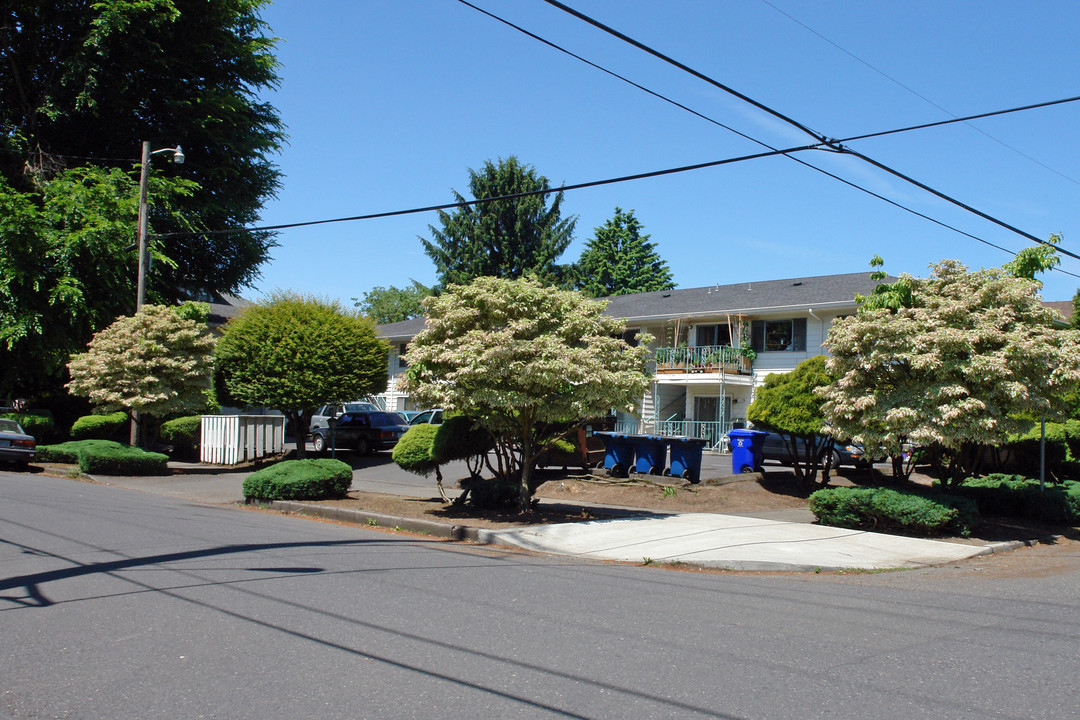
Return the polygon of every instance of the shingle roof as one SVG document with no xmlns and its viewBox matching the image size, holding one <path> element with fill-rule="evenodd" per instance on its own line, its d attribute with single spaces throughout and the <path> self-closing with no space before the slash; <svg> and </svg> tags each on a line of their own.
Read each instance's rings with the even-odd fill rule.
<svg viewBox="0 0 1080 720">
<path fill-rule="evenodd" d="M 376 333 L 378 337 L 390 340 L 409 340 L 424 329 L 426 321 L 425 317 L 420 317 L 394 323 L 380 325 L 376 326 Z"/>
<path fill-rule="evenodd" d="M 758 313 L 794 308 L 855 307 L 855 294 L 869 294 L 879 282 L 870 279 L 868 272 L 797 278 L 642 293 L 610 297 L 606 315 L 633 320 L 714 316 L 719 314 Z M 425 328 L 425 318 L 415 318 L 405 321 L 377 326 L 377 336 L 391 340 L 409 340 Z M 897 279 L 890 277 L 884 281 L 891 282 Z"/>
<path fill-rule="evenodd" d="M 1066 322 L 1070 321 L 1074 313 L 1074 307 L 1073 303 L 1070 299 L 1069 301 L 1044 301 L 1042 304 L 1047 307 L 1055 310 L 1060 313 Z"/>
<path fill-rule="evenodd" d="M 819 308 L 831 306 L 855 306 L 854 298 L 856 294 L 868 295 L 879 282 L 870 279 L 868 272 L 785 279 L 643 293 L 610 297 L 607 314 L 629 320 L 657 319 L 744 313 L 759 313 L 794 308 Z M 887 278 L 885 282 L 892 282 L 896 278 Z"/>
</svg>

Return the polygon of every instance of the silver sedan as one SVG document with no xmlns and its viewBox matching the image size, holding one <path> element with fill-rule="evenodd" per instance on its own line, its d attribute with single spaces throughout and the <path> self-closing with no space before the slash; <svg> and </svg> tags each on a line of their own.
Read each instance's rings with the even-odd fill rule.
<svg viewBox="0 0 1080 720">
<path fill-rule="evenodd" d="M 36 442 L 34 437 L 24 432 L 18 422 L 12 419 L 0 418 L 0 461 L 10 461 L 24 466 L 36 457 Z"/>
</svg>

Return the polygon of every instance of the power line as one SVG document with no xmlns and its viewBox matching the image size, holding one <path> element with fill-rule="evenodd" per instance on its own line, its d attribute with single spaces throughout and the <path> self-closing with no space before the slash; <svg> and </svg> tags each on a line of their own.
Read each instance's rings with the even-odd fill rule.
<svg viewBox="0 0 1080 720">
<path fill-rule="evenodd" d="M 955 119 L 957 115 L 856 55 L 808 25 L 791 15 L 768 0 L 760 0 L 765 4 L 863 65 L 905 90 Z M 967 124 L 974 130 L 1030 161 L 1046 169 L 1075 184 L 1080 184 L 1077 180 L 1014 147 L 976 126 L 968 124 L 965 119 L 958 119 Z"/>
<path fill-rule="evenodd" d="M 768 149 L 777 150 L 773 146 L 705 115 L 664 95 L 639 84 L 505 19 L 464 0 L 457 1 L 524 34 L 653 96 Z M 1014 255 L 1013 251 L 961 230 L 872 191 L 792 155 L 785 154 L 789 159 L 890 204 L 898 208 L 999 250 Z M 961 118 L 924 124 L 830 141 L 837 144 L 855 140 L 892 134 L 959 122 L 977 118 L 1010 113 L 1018 111 L 1079 100 L 1080 96 L 1027 106 L 1002 110 Z M 821 143 L 816 147 L 821 147 L 826 143 Z"/>
<path fill-rule="evenodd" d="M 977 210 L 948 195 L 916 181 L 906 175 L 868 157 L 837 144 L 817 132 L 812 130 L 790 117 L 741 93 L 698 71 L 564 4 L 558 0 L 543 0 L 549 4 L 605 32 L 738 98 L 789 124 L 839 152 L 848 153 L 923 189 L 953 204 L 1014 232 L 1037 243 L 1051 247 L 1069 256 L 1080 260 L 1080 256 L 1028 233 L 1021 231 L 999 219 Z"/>
</svg>

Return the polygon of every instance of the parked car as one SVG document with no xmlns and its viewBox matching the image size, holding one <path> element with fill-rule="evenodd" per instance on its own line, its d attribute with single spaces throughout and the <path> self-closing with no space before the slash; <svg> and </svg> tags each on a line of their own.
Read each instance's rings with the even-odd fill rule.
<svg viewBox="0 0 1080 720">
<path fill-rule="evenodd" d="M 850 466 L 860 468 L 866 467 L 871 464 L 871 459 L 865 456 L 864 448 L 856 443 L 848 443 L 834 442 L 832 465 L 835 469 L 842 466 Z M 769 432 L 763 440 L 763 460 L 773 460 L 785 465 L 793 465 L 793 459 L 789 448 L 783 436 L 777 433 Z M 800 459 L 805 451 L 805 442 L 801 440 L 796 440 Z"/>
<path fill-rule="evenodd" d="M 25 467 L 27 463 L 35 458 L 36 452 L 36 441 L 34 437 L 26 433 L 17 421 L 10 419 L 0 418 L 0 461 L 9 461 Z"/>
<path fill-rule="evenodd" d="M 397 413 L 403 417 L 411 424 L 412 419 L 421 414 L 424 411 L 412 410 L 398 410 Z"/>
<path fill-rule="evenodd" d="M 311 419 L 308 433 L 313 437 L 316 432 L 321 432 L 325 437 L 328 432 L 329 425 L 328 421 L 330 417 L 340 418 L 341 416 L 352 412 L 375 411 L 380 409 L 373 404 L 365 401 L 357 401 L 348 403 L 335 403 L 324 405 L 318 409 Z"/>
<path fill-rule="evenodd" d="M 322 452 L 332 444 L 339 448 L 353 448 L 359 455 L 392 448 L 409 428 L 408 424 L 399 413 L 376 410 L 359 410 L 346 412 L 338 416 L 332 441 L 328 427 L 316 429 L 311 431 L 312 441 L 316 452 Z"/>
<path fill-rule="evenodd" d="M 409 421 L 409 425 L 428 424 L 441 424 L 443 420 L 444 409 L 429 409 L 419 413 Z"/>
</svg>

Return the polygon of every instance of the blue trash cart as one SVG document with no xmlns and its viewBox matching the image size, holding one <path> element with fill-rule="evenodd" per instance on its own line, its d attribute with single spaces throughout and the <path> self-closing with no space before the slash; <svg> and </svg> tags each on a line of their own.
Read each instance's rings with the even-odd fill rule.
<svg viewBox="0 0 1080 720">
<path fill-rule="evenodd" d="M 635 445 L 632 441 L 631 436 L 623 433 L 607 432 L 597 432 L 593 435 L 602 438 L 605 444 L 605 450 L 604 467 L 610 477 L 618 477 L 623 478 L 628 477 L 630 471 L 634 464 L 634 457 Z"/>
<path fill-rule="evenodd" d="M 666 440 L 670 448 L 670 466 L 664 474 L 687 479 L 692 484 L 700 483 L 700 475 L 703 450 L 706 443 L 706 439 L 691 437 L 667 437 Z"/>
<path fill-rule="evenodd" d="M 732 470 L 734 474 L 744 473 L 761 472 L 763 460 L 763 442 L 768 433 L 760 431 L 741 429 L 733 429 L 728 434 L 730 441 L 732 456 Z"/>
</svg>

